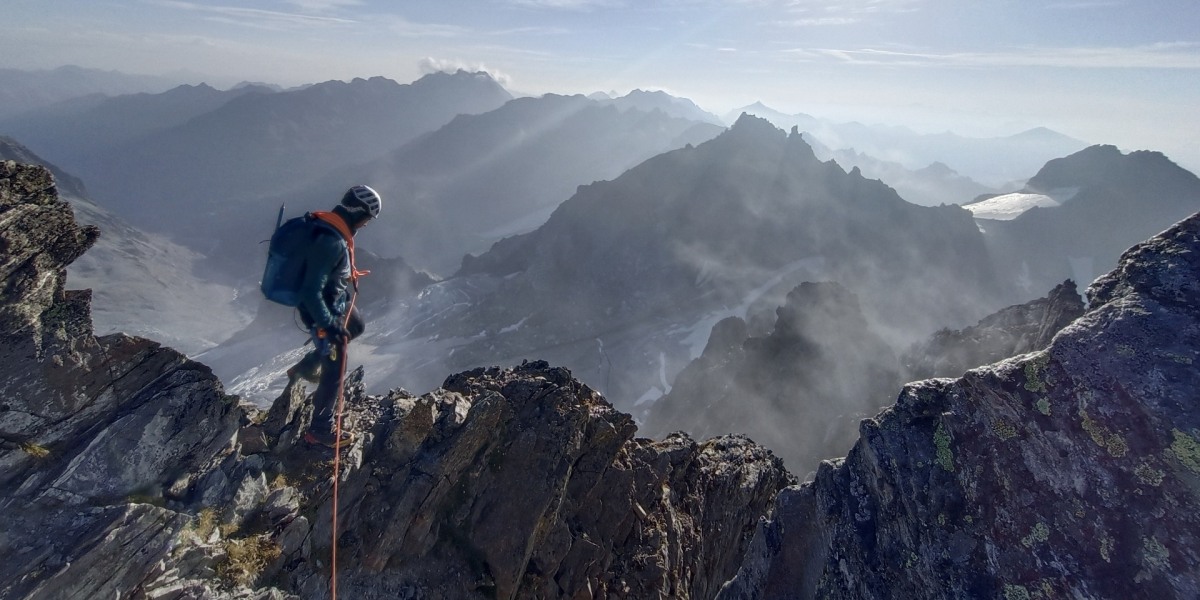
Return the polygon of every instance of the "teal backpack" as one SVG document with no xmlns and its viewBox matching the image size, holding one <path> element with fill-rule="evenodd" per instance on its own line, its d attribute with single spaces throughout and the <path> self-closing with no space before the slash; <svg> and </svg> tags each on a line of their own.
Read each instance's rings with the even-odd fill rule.
<svg viewBox="0 0 1200 600">
<path fill-rule="evenodd" d="M 321 229 L 331 231 L 341 236 L 335 228 L 310 213 L 283 221 L 284 206 L 281 206 L 278 214 L 276 228 L 270 240 L 266 265 L 260 286 L 262 292 L 268 300 L 290 307 L 296 307 L 300 302 L 300 292 L 306 276 L 306 248 Z"/>
</svg>

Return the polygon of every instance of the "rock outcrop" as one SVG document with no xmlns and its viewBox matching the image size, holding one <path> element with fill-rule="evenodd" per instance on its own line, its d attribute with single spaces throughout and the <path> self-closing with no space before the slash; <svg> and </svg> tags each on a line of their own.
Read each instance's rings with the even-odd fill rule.
<svg viewBox="0 0 1200 600">
<path fill-rule="evenodd" d="M 48 170 L 0 162 L 0 273 L 3 277 L 0 438 L 0 556 L 0 598 L 272 599 L 329 597 L 335 535 L 331 453 L 297 442 L 311 415 L 302 386 L 289 386 L 268 412 L 259 411 L 229 396 L 207 368 L 153 342 L 121 335 L 93 337 L 85 292 L 64 291 L 65 266 L 94 242 L 96 230 L 76 227 L 66 204 L 56 199 Z M 365 395 L 360 368 L 346 380 L 347 425 L 361 435 L 339 459 L 336 563 L 344 598 L 521 598 L 570 597 L 709 598 L 736 572 L 759 519 L 766 514 L 779 490 L 794 482 L 777 457 L 743 437 L 727 436 L 699 443 L 681 435 L 659 442 L 636 438 L 634 421 L 561 368 L 534 361 L 509 370 L 481 369 L 450 377 L 441 389 L 417 399 L 399 389 L 382 398 Z"/>
<path fill-rule="evenodd" d="M 957 377 L 969 369 L 1045 348 L 1057 333 L 1084 313 L 1085 308 L 1074 281 L 1068 280 L 1055 287 L 1044 297 L 1026 303 L 1005 308 L 981 320 L 974 326 L 958 330 L 942 329 L 925 341 L 910 348 L 902 358 L 907 380 L 916 380 L 934 377 Z"/>
<path fill-rule="evenodd" d="M 1118 268 L 1088 288 L 1089 311 L 1058 334 L 1048 348 L 968 372 L 959 379 L 936 379 L 906 385 L 895 405 L 861 424 L 861 439 L 845 459 L 823 463 L 814 482 L 781 492 L 774 517 L 761 528 L 738 576 L 724 588 L 718 598 L 1192 598 L 1200 596 L 1200 417 L 1197 409 L 1200 369 L 1200 217 L 1198 213 L 1122 255 Z"/>
</svg>

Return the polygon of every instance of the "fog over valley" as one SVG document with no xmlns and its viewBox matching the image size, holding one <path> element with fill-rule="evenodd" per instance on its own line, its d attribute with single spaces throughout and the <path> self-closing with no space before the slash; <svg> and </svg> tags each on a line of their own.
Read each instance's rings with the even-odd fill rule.
<svg viewBox="0 0 1200 600">
<path fill-rule="evenodd" d="M 1200 598 L 1200 162 L 1200 5 L 1191 0 L 945 3 L 928 0 L 497 0 L 493 1 L 263 0 L 216 4 L 172 0 L 17 2 L 0 13 L 0 519 L 0 598 L 143 598 L 161 600 L 336 600 L 342 598 L 677 598 L 681 600 Z"/>
<path fill-rule="evenodd" d="M 102 224 L 103 269 L 81 262 L 72 273 L 94 290 L 99 329 L 154 335 L 200 357 L 247 399 L 267 404 L 287 382 L 283 372 L 302 355 L 306 334 L 289 311 L 264 301 L 256 290 L 265 247 L 281 205 L 287 217 L 331 207 L 349 182 L 369 182 L 385 195 L 386 215 L 359 235 L 360 265 L 370 271 L 358 302 L 370 325 L 352 352 L 370 390 L 435 388 L 449 372 L 543 358 L 567 367 L 640 421 L 667 395 L 678 406 L 677 376 L 711 344 L 710 331 L 729 317 L 744 322 L 746 339 L 786 335 L 776 318 L 798 291 L 822 282 L 845 296 L 854 324 L 805 334 L 816 346 L 794 349 L 796 362 L 829 343 L 840 366 L 794 384 L 795 394 L 771 402 L 794 420 L 820 406 L 834 421 L 877 411 L 907 377 L 895 360 L 941 328 L 958 329 L 1004 307 L 1040 298 L 1067 278 L 1083 285 L 1112 266 L 1123 249 L 1196 210 L 1200 192 L 1194 176 L 1157 152 L 1124 153 L 1040 128 L 996 138 L 921 134 L 902 127 L 848 123 L 774 110 L 760 102 L 719 117 L 690 101 L 661 92 L 517 97 L 486 72 L 432 73 L 408 84 L 377 78 L 285 88 L 259 84 L 220 90 L 204 85 L 128 95 L 94 95 L 39 106 L 0 122 L 12 135 L 6 156 L 54 166 L 80 216 Z M 757 417 L 785 424 L 769 409 L 684 427 L 707 435 Z M 836 456 L 852 438 L 846 435 L 802 456 Z M 864 368 L 890 374 L 862 389 Z"/>
</svg>

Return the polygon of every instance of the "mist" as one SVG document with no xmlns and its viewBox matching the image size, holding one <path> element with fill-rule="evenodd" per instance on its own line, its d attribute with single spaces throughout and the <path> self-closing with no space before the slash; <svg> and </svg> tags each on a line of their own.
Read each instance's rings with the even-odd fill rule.
<svg viewBox="0 0 1200 600">
<path fill-rule="evenodd" d="M 304 354 L 307 337 L 291 310 L 265 302 L 256 291 L 263 250 L 281 204 L 288 217 L 331 207 L 350 183 L 369 183 L 384 194 L 384 213 L 357 237 L 360 266 L 371 270 L 356 301 L 369 326 L 350 350 L 352 364 L 363 365 L 369 391 L 428 391 L 459 370 L 539 359 L 567 367 L 657 437 L 679 429 L 698 437 L 741 431 L 778 453 L 798 474 L 845 452 L 861 419 L 892 403 L 904 381 L 969 369 L 973 362 L 1033 349 L 1034 333 L 987 352 L 962 350 L 982 319 L 1007 306 L 1029 303 L 1070 277 L 1084 285 L 1129 245 L 1197 209 L 1200 184 L 1160 153 L 1122 153 L 1041 128 L 985 139 L 787 114 L 757 104 L 726 115 L 731 127 L 687 99 L 642 90 L 625 95 L 513 97 L 488 74 L 437 73 L 409 85 L 371 79 L 285 90 L 267 86 L 222 90 L 200 87 L 42 107 L 0 123 L 49 151 L 35 159 L 51 166 L 106 231 L 101 243 L 73 272 L 79 283 L 94 287 L 98 332 L 126 330 L 177 345 L 215 369 L 232 393 L 265 406 L 283 389 L 286 370 Z M 1009 192 L 1041 193 L 1075 189 L 1057 205 L 1028 209 L 1008 221 L 983 220 L 959 205 Z M 321 115 L 329 103 L 352 103 L 365 90 L 384 95 L 365 106 L 334 111 L 347 138 L 336 144 L 312 143 L 331 130 Z M 371 142 L 346 155 L 343 144 L 367 133 Z M 209 158 L 241 161 L 232 172 Z M 387 131 L 374 126 L 383 118 L 397 121 Z"/>
</svg>

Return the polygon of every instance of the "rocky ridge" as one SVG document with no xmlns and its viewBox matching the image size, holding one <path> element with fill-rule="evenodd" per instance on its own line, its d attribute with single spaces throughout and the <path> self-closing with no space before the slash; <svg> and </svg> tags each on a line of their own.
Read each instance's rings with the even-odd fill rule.
<svg viewBox="0 0 1200 600">
<path fill-rule="evenodd" d="M 1057 333 L 1084 313 L 1085 308 L 1074 281 L 1066 280 L 1050 291 L 1046 296 L 1023 304 L 1007 307 L 979 321 L 976 325 L 958 330 L 944 329 L 937 331 L 927 340 L 910 348 L 901 358 L 908 380 L 916 380 L 937 377 L 955 377 L 972 368 L 1045 348 Z"/>
<path fill-rule="evenodd" d="M 353 598 L 492 598 L 595 597 L 750 598 L 1060 598 L 1194 597 L 1199 594 L 1200 414 L 1195 410 L 1200 352 L 1200 214 L 1125 253 L 1118 268 L 1088 288 L 1090 310 L 1053 338 L 1049 348 L 969 371 L 960 379 L 935 379 L 906 385 L 895 405 L 861 424 L 861 438 L 845 459 L 822 463 L 814 481 L 797 487 L 775 456 L 743 437 L 638 439 L 633 421 L 564 370 L 539 362 L 460 373 L 419 399 L 397 389 L 382 397 L 364 394 L 361 369 L 347 379 L 347 425 L 362 433 L 340 462 L 338 589 Z M 304 389 L 291 385 L 267 412 L 258 411 L 229 396 L 207 368 L 153 342 L 122 335 L 92 336 L 87 293 L 65 290 L 65 266 L 95 242 L 96 229 L 76 226 L 46 170 L 3 161 L 0 171 L 0 491 L 0 556 L 0 598 L 328 598 L 332 508 L 329 455 L 295 443 L 307 420 Z"/>
<path fill-rule="evenodd" d="M 323 598 L 329 594 L 332 509 L 330 455 L 296 442 L 310 417 L 303 387 L 291 385 L 267 412 L 239 403 L 204 366 L 151 341 L 122 335 L 92 336 L 87 293 L 65 291 L 65 266 L 95 242 L 96 229 L 75 226 L 68 205 L 57 199 L 48 170 L 0 162 L 0 274 L 4 279 L 0 322 L 5 338 L 0 364 L 0 481 L 4 514 L 0 553 L 13 558 L 0 566 L 0 598 Z M 362 433 L 353 448 L 344 452 L 339 480 L 338 571 L 343 593 L 355 598 L 708 597 L 735 572 L 758 519 L 791 478 L 776 457 L 742 437 L 728 436 L 699 443 L 678 435 L 659 442 L 635 438 L 635 423 L 565 371 L 537 361 L 512 369 L 480 369 L 450 377 L 442 388 L 417 399 L 399 389 L 381 398 L 364 394 L 360 369 L 347 379 L 347 425 Z"/>
<path fill-rule="evenodd" d="M 813 482 L 780 493 L 772 519 L 762 525 L 738 576 L 724 588 L 717 598 L 1097 598 L 1198 597 L 1200 591 L 1200 412 L 1197 408 L 1200 350 L 1200 213 L 1124 253 L 1117 268 L 1088 287 L 1089 311 L 1055 336 L 1048 348 L 969 371 L 959 379 L 934 379 L 906 385 L 895 405 L 861 424 L 859 441 L 845 459 L 823 463 Z"/>
</svg>

